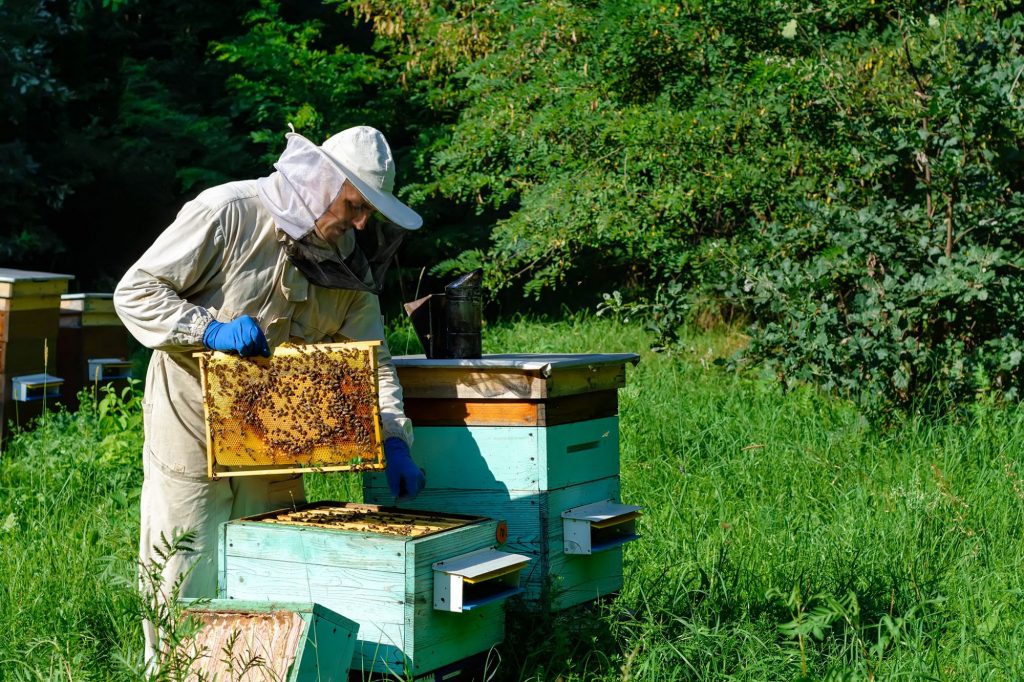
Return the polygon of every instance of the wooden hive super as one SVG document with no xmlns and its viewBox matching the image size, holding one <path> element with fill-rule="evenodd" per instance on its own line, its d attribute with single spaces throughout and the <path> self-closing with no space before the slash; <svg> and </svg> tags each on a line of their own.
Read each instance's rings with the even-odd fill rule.
<svg viewBox="0 0 1024 682">
<path fill-rule="evenodd" d="M 237 682 L 347 682 L 358 629 L 355 622 L 315 603 L 245 602 L 230 600 L 200 600 L 188 605 L 183 615 L 192 619 L 200 629 L 193 637 L 184 637 L 175 650 L 177 662 L 188 671 L 188 680 L 231 680 Z"/>
<path fill-rule="evenodd" d="M 503 535 L 501 522 L 475 517 L 417 512 L 348 503 L 322 502 L 228 522 L 222 526 L 219 550 L 221 596 L 228 599 L 314 601 L 360 624 L 353 670 L 414 677 L 449 666 L 492 647 L 504 638 L 504 599 L 519 591 L 519 574 L 530 558 L 494 549 Z"/>
<path fill-rule="evenodd" d="M 270 358 L 246 358 L 218 352 L 199 354 L 207 425 L 208 471 L 210 478 L 304 471 L 345 471 L 383 468 L 376 354 L 379 341 L 301 346 L 286 345 L 276 348 Z"/>
<path fill-rule="evenodd" d="M 439 511 L 450 509 L 507 521 L 508 549 L 534 558 L 523 578 L 527 606 L 561 609 L 617 592 L 623 585 L 622 545 L 638 537 L 635 524 L 640 508 L 622 503 L 619 474 L 619 439 L 617 389 L 625 385 L 625 365 L 639 361 L 635 354 L 580 354 L 572 355 L 487 355 L 480 359 L 427 359 L 421 356 L 395 357 L 395 364 L 404 390 L 406 411 L 415 426 L 414 459 L 427 473 L 428 486 L 415 499 L 398 503 L 402 508 Z M 384 475 L 364 475 L 364 502 L 389 503 L 392 499 Z"/>
</svg>

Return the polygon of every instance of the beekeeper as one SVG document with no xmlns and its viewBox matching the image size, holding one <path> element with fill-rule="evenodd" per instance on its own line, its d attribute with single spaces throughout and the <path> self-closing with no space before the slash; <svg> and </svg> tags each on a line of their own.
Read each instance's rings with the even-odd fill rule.
<svg viewBox="0 0 1024 682">
<path fill-rule="evenodd" d="M 196 351 L 210 349 L 244 355 L 269 355 L 270 349 L 289 340 L 310 343 L 385 339 L 378 298 L 384 272 L 405 231 L 419 229 L 423 219 L 394 196 L 395 163 L 383 133 L 364 125 L 338 133 L 319 146 L 293 131 L 273 173 L 260 179 L 227 183 L 207 190 L 183 207 L 175 220 L 122 278 L 114 294 L 115 309 L 131 333 L 144 345 L 154 350 L 147 373 L 143 402 L 145 438 L 143 457 L 144 481 L 141 496 L 140 560 L 148 563 L 162 540 L 187 529 L 197 533 L 192 554 L 173 557 L 164 571 L 164 589 L 169 589 L 176 577 L 187 571 L 181 597 L 216 596 L 217 527 L 226 520 L 291 505 L 304 500 L 302 476 L 231 477 L 212 481 L 207 478 L 204 414 Z M 380 346 L 379 390 L 387 479 L 395 497 L 412 497 L 424 487 L 424 476 L 409 455 L 413 429 L 403 410 L 402 393 L 387 345 Z M 147 660 L 155 653 L 156 632 L 146 624 Z M 385 219 L 371 220 L 376 211 Z"/>
</svg>

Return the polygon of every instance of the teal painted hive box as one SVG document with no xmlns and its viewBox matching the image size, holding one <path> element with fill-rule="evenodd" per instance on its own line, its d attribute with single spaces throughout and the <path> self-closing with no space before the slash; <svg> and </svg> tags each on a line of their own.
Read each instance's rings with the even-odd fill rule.
<svg viewBox="0 0 1024 682">
<path fill-rule="evenodd" d="M 478 517 L 405 511 L 350 503 L 323 502 L 224 523 L 220 546 L 220 588 L 222 598 L 246 600 L 307 600 L 316 602 L 358 623 L 359 630 L 352 670 L 382 672 L 403 676 L 415 676 L 441 668 L 491 648 L 504 638 L 504 600 L 520 591 L 519 576 L 531 558 L 494 549 L 504 535 L 504 523 Z"/>
<path fill-rule="evenodd" d="M 639 360 L 634 354 L 608 355 L 491 355 L 475 360 L 445 360 L 411 356 L 394 358 L 404 392 L 406 412 L 415 425 L 414 459 L 427 473 L 427 487 L 416 499 L 398 504 L 403 508 L 434 511 L 453 510 L 507 521 L 507 549 L 535 559 L 524 571 L 525 601 L 533 607 L 565 608 L 617 592 L 623 586 L 623 544 L 637 538 L 636 524 L 639 508 L 621 503 L 617 389 L 625 385 L 625 365 Z M 383 474 L 365 474 L 364 501 L 387 505 L 393 502 Z"/>
<path fill-rule="evenodd" d="M 195 636 L 186 638 L 175 649 L 176 658 L 189 672 L 187 679 L 229 680 L 278 680 L 282 682 L 343 682 L 347 680 L 356 641 L 357 623 L 317 604 L 299 603 L 242 602 L 230 600 L 199 600 L 186 607 L 185 612 L 200 627 Z"/>
</svg>

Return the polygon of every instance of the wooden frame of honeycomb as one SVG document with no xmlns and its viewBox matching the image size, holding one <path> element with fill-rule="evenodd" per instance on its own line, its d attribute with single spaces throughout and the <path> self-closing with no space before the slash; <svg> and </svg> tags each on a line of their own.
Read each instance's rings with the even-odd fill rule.
<svg viewBox="0 0 1024 682">
<path fill-rule="evenodd" d="M 244 357 L 218 352 L 199 353 L 207 439 L 208 475 L 212 480 L 221 477 L 306 472 L 383 470 L 384 466 L 377 378 L 377 341 L 328 344 L 302 345 L 286 344 L 275 348 L 270 358 Z"/>
<path fill-rule="evenodd" d="M 375 534 L 411 538 L 417 538 L 471 525 L 488 519 L 484 517 L 425 511 L 410 511 L 397 508 L 348 502 L 318 501 L 291 508 L 277 510 L 243 518 L 239 520 L 284 525 L 313 527 L 360 534 Z"/>
</svg>

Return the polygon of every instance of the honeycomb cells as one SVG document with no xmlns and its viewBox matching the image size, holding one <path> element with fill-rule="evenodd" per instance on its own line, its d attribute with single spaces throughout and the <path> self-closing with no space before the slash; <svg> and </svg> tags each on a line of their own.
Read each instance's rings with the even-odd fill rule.
<svg viewBox="0 0 1024 682">
<path fill-rule="evenodd" d="M 210 447 L 216 465 L 228 467 L 269 466 L 368 468 L 378 462 L 380 450 L 378 394 L 374 347 L 332 344 L 321 346 L 284 346 L 277 349 L 271 358 L 244 358 L 218 354 L 205 356 L 202 363 L 206 384 L 205 396 Z"/>
<path fill-rule="evenodd" d="M 260 522 L 289 525 L 310 526 L 341 531 L 410 537 L 419 537 L 467 525 L 469 521 L 437 514 L 421 513 L 349 503 L 337 503 L 325 502 L 307 506 L 301 509 L 273 512 L 260 518 Z"/>
</svg>

